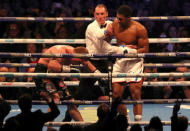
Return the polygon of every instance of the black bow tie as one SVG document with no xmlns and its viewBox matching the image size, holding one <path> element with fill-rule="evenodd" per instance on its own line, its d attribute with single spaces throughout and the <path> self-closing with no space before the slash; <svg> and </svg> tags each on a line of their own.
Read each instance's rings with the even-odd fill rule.
<svg viewBox="0 0 190 131">
<path fill-rule="evenodd" d="M 107 25 L 107 23 L 103 25 L 100 25 L 100 27 L 101 29 L 106 27 Z"/>
</svg>

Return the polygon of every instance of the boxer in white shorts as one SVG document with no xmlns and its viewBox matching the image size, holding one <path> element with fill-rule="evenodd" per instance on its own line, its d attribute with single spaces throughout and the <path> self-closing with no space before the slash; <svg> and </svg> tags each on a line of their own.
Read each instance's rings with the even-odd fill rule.
<svg viewBox="0 0 190 131">
<path fill-rule="evenodd" d="M 116 60 L 116 62 L 113 67 L 113 72 L 116 73 L 132 73 L 130 74 L 137 73 L 143 73 L 144 66 L 143 65 L 143 59 L 141 58 L 122 58 L 118 60 Z M 125 83 L 134 82 L 138 82 L 142 80 L 142 77 L 127 77 L 125 78 L 112 78 L 112 81 L 113 83 L 118 82 L 127 82 Z"/>
<path fill-rule="evenodd" d="M 104 35 L 99 34 L 103 37 L 100 38 L 103 39 L 107 40 L 107 38 L 111 38 L 113 36 L 116 38 L 118 47 L 119 46 L 124 45 L 122 48 L 126 49 L 125 53 L 147 53 L 149 49 L 148 35 L 147 32 L 146 28 L 140 23 L 131 19 L 132 11 L 130 7 L 126 5 L 122 5 L 118 8 L 116 18 L 112 23 L 107 26 L 103 33 Z M 127 82 L 129 83 L 129 87 L 131 94 L 133 100 L 140 100 L 141 98 L 141 90 L 143 82 L 142 78 L 139 77 L 135 78 L 114 78 L 112 82 L 113 82 L 113 98 L 122 97 L 123 93 L 126 83 Z M 113 73 L 142 73 L 143 71 L 143 59 L 141 58 L 120 58 L 122 59 L 117 59 L 115 64 L 114 65 L 113 69 Z M 142 104 L 134 104 L 133 108 L 134 118 L 137 121 L 142 119 Z M 127 115 L 126 106 L 122 104 L 118 107 L 118 111 L 122 114 Z"/>
</svg>

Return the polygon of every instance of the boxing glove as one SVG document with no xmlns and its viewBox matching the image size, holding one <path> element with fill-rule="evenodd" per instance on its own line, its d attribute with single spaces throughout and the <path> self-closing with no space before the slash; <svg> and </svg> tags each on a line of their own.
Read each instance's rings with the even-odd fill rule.
<svg viewBox="0 0 190 131">
<path fill-rule="evenodd" d="M 132 48 L 127 47 L 127 45 L 120 45 L 120 49 L 122 50 L 123 54 L 130 53 L 137 53 L 137 50 Z"/>
</svg>

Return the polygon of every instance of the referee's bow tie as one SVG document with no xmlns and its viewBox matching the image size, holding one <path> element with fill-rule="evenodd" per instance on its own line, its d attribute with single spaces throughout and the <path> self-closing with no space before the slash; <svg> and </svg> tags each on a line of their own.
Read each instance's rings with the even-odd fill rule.
<svg viewBox="0 0 190 131">
<path fill-rule="evenodd" d="M 100 25 L 100 28 L 105 28 L 107 25 L 107 23 L 103 25 Z"/>
</svg>

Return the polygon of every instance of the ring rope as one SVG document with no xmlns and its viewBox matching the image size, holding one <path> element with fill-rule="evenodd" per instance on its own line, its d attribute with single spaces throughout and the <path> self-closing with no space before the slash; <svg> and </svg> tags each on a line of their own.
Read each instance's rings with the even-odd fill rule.
<svg viewBox="0 0 190 131">
<path fill-rule="evenodd" d="M 0 77 L 27 77 L 44 78 L 60 78 L 64 77 L 71 78 L 104 78 L 108 77 L 108 74 L 106 73 L 20 73 L 4 72 L 0 72 Z M 144 77 L 153 78 L 170 77 L 190 77 L 190 72 L 188 73 L 132 73 L 112 73 L 112 77 L 114 78 L 118 78 L 135 77 Z"/>
<path fill-rule="evenodd" d="M 190 67 L 190 63 L 144 63 L 144 67 L 153 67 L 166 68 L 181 67 Z M 0 67 L 35 67 L 36 65 L 36 63 L 0 63 Z M 80 68 L 84 66 L 81 65 L 69 65 L 72 67 Z"/>
<path fill-rule="evenodd" d="M 82 126 L 82 127 L 95 123 L 93 122 L 78 122 L 80 121 L 76 122 L 57 122 L 53 121 L 55 122 L 47 122 L 43 125 L 45 126 L 49 126 L 60 127 L 60 126 L 68 124 L 74 126 Z M 137 121 L 139 122 L 135 121 L 130 121 L 127 123 L 131 126 L 135 124 L 138 124 L 142 126 L 145 126 L 149 124 L 149 121 Z M 171 121 L 161 121 L 164 126 L 168 126 L 171 125 Z M 188 125 L 190 125 L 190 121 L 188 121 Z"/>
<path fill-rule="evenodd" d="M 36 65 L 36 63 L 0 63 L 0 67 L 35 67 Z"/>
<path fill-rule="evenodd" d="M 190 81 L 161 81 L 157 82 L 145 81 L 144 83 L 143 81 L 143 86 L 159 87 L 168 86 L 190 86 Z M 33 82 L 0 82 L 0 87 L 36 87 L 35 83 Z M 64 81 L 64 83 L 68 86 L 79 86 L 79 81 Z M 98 82 L 97 83 L 96 81 L 95 86 L 98 86 Z"/>
<path fill-rule="evenodd" d="M 0 17 L 0 21 L 25 21 L 40 22 L 45 21 L 54 22 L 71 21 L 85 21 L 87 22 L 95 20 L 93 19 L 95 18 L 87 17 Z M 132 17 L 133 20 L 142 21 L 150 20 L 153 21 L 159 21 L 176 20 L 189 20 L 190 18 L 190 16 L 156 16 L 154 17 Z M 114 17 L 108 17 L 109 20 L 113 20 L 116 18 Z"/>
<path fill-rule="evenodd" d="M 41 43 L 50 44 L 62 44 L 60 45 L 65 44 L 86 44 L 85 39 L 0 39 L 0 43 L 13 43 L 17 44 L 26 43 L 30 43 L 43 44 Z M 163 43 L 185 43 L 190 42 L 190 38 L 149 38 L 149 43 L 156 43 L 154 44 Z M 114 39 L 110 42 L 112 43 L 116 43 L 116 39 Z"/>
<path fill-rule="evenodd" d="M 175 52 L 157 53 L 140 53 L 122 54 L 79 54 L 73 53 L 75 54 L 58 54 L 40 53 L 10 53 L 0 52 L 0 58 L 8 58 L 12 57 L 21 58 L 25 57 L 28 58 L 46 58 L 111 58 L 109 57 L 116 58 L 152 58 L 169 57 L 190 57 L 190 52 Z"/>
<path fill-rule="evenodd" d="M 80 126 L 85 126 L 95 123 L 93 122 L 49 122 L 45 123 L 45 126 L 59 126 L 63 125 L 68 124 L 75 126 L 77 125 Z M 137 121 L 139 122 L 135 121 L 129 121 L 128 124 L 131 125 L 138 124 L 142 126 L 148 125 L 149 123 L 149 121 Z M 171 121 L 161 121 L 163 125 L 167 126 L 170 125 L 171 125 Z M 190 125 L 190 121 L 188 121 L 188 125 Z"/>
<path fill-rule="evenodd" d="M 190 67 L 190 63 L 144 63 L 144 67 L 153 67 L 166 68 L 179 67 Z"/>
<path fill-rule="evenodd" d="M 190 103 L 190 99 L 143 99 L 141 100 L 123 100 L 122 103 L 125 104 L 172 104 L 176 102 L 177 101 L 181 102 L 182 103 Z M 110 101 L 104 101 L 92 100 L 94 101 L 90 100 L 63 100 L 59 102 L 56 102 L 56 104 L 63 105 L 77 104 L 78 105 L 98 105 L 102 103 L 110 104 Z M 34 104 L 45 104 L 46 106 L 47 102 L 45 101 L 34 100 L 33 99 L 32 104 L 36 105 Z M 18 100 L 5 100 L 11 104 L 18 104 Z"/>
<path fill-rule="evenodd" d="M 32 67 L 36 67 L 37 64 L 35 63 L 0 63 L 0 67 L 29 67 L 27 68 Z M 75 68 L 81 68 L 84 66 L 82 64 L 78 65 L 75 65 L 71 64 L 68 66 Z"/>
<path fill-rule="evenodd" d="M 46 126 L 61 126 L 67 124 L 74 126 L 85 126 L 95 123 L 93 122 L 83 122 L 77 121 L 75 122 L 47 122 L 43 125 Z"/>
</svg>

